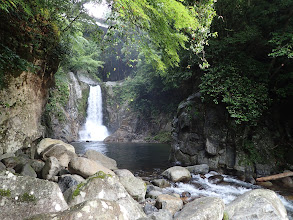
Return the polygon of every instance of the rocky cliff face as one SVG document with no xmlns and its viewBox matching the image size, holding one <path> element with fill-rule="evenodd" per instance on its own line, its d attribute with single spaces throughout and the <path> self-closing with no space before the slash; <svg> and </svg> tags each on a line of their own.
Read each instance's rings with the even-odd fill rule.
<svg viewBox="0 0 293 220">
<path fill-rule="evenodd" d="M 47 92 L 49 87 L 52 83 L 52 79 L 53 73 L 40 70 L 40 73 L 24 72 L 17 76 L 13 76 L 12 74 L 6 74 L 6 87 L 0 90 L 0 154 L 14 152 L 19 149 L 31 147 L 44 133 L 44 128 L 41 124 L 41 117 L 47 98 Z M 34 65 L 44 66 L 45 61 L 37 61 Z"/>
<path fill-rule="evenodd" d="M 226 112 L 224 106 L 218 105 L 209 105 L 202 103 L 200 93 L 195 93 L 189 97 L 179 105 L 176 117 L 173 122 L 173 130 L 172 135 L 173 139 L 170 159 L 174 162 L 185 165 L 202 164 L 208 164 L 212 169 L 223 171 L 240 176 L 247 179 L 254 175 L 261 176 L 269 175 L 273 170 L 286 165 L 283 159 L 281 163 L 282 154 L 279 150 L 285 149 L 285 146 L 281 146 L 280 134 L 273 121 L 269 119 L 265 119 L 262 123 L 255 127 L 242 126 L 236 126 Z"/>
<path fill-rule="evenodd" d="M 70 142 L 78 140 L 78 135 L 79 129 L 85 119 L 86 115 L 87 101 L 89 93 L 89 88 L 88 84 L 83 81 L 86 77 L 80 74 L 81 81 L 77 75 L 69 71 L 69 73 L 63 75 L 61 79 L 55 79 L 63 82 L 55 85 L 57 86 L 51 89 L 49 101 L 45 115 L 44 122 L 46 125 L 46 136 L 57 139 L 60 139 L 66 142 Z"/>
<path fill-rule="evenodd" d="M 154 119 L 147 118 L 143 115 L 136 111 L 132 108 L 129 100 L 122 100 L 118 98 L 122 94 L 118 94 L 116 90 L 119 87 L 123 87 L 123 82 L 106 82 L 103 87 L 104 106 L 104 114 L 105 118 L 104 122 L 112 134 L 104 140 L 107 142 L 153 142 L 160 141 L 155 138 L 159 134 L 166 134 L 170 133 L 171 129 L 171 118 L 165 114 L 161 113 Z"/>
</svg>

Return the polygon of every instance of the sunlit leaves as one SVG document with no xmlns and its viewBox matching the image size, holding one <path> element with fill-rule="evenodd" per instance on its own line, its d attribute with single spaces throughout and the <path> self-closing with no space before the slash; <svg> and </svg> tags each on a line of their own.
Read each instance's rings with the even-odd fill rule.
<svg viewBox="0 0 293 220">
<path fill-rule="evenodd" d="M 167 0 L 143 0 L 139 1 L 131 0 L 114 0 L 114 15 L 118 21 L 125 23 L 132 28 L 137 30 L 136 34 L 141 40 L 141 50 L 145 55 L 146 61 L 152 63 L 157 70 L 161 72 L 165 72 L 167 67 L 173 67 L 178 65 L 180 60 L 178 53 L 179 49 L 186 48 L 186 42 L 192 42 L 190 47 L 196 54 L 200 54 L 203 50 L 203 46 L 207 43 L 206 40 L 209 35 L 209 29 L 212 19 L 215 14 L 213 8 L 213 1 L 198 1 L 191 5 L 185 4 L 185 1 Z"/>
</svg>

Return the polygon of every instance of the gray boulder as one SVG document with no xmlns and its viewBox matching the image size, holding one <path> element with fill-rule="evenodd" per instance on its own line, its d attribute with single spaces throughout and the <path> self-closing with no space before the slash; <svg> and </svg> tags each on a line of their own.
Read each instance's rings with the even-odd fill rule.
<svg viewBox="0 0 293 220">
<path fill-rule="evenodd" d="M 93 175 L 98 172 L 101 171 L 107 174 L 111 175 L 115 175 L 114 172 L 92 160 L 85 158 L 81 157 L 72 158 L 68 166 L 69 171 L 73 174 L 77 174 L 85 178 L 89 178 L 88 177 Z"/>
<path fill-rule="evenodd" d="M 6 170 L 6 166 L 1 162 L 0 163 L 0 172 Z"/>
<path fill-rule="evenodd" d="M 40 155 L 41 155 L 42 152 L 50 146 L 52 145 L 59 144 L 63 145 L 66 149 L 74 153 L 75 153 L 75 149 L 72 145 L 64 143 L 63 141 L 55 139 L 47 138 L 44 139 L 38 144 L 37 149 L 37 154 Z"/>
<path fill-rule="evenodd" d="M 190 172 L 185 168 L 180 166 L 175 166 L 165 170 L 162 174 L 163 176 L 175 182 L 183 181 L 187 181 L 190 180 L 191 176 Z"/>
<path fill-rule="evenodd" d="M 209 171 L 209 166 L 206 164 L 201 164 L 199 165 L 195 165 L 186 167 L 186 169 L 188 169 L 191 173 L 198 174 L 207 174 Z"/>
<path fill-rule="evenodd" d="M 76 154 L 69 150 L 62 144 L 52 144 L 44 150 L 43 150 L 41 154 L 44 161 L 45 160 L 50 157 L 56 157 L 54 158 L 58 159 L 59 163 L 62 167 L 68 167 L 68 165 L 71 159 L 78 156 Z"/>
<path fill-rule="evenodd" d="M 117 162 L 113 159 L 110 158 L 106 156 L 101 153 L 94 150 L 87 150 L 84 156 L 89 159 L 96 161 L 100 163 L 105 167 L 109 169 L 113 170 L 117 169 Z"/>
<path fill-rule="evenodd" d="M 26 164 L 24 165 L 20 165 L 15 168 L 15 171 L 21 175 L 24 176 L 28 176 L 35 177 L 36 179 L 37 175 L 35 171 L 31 166 L 30 164 Z"/>
<path fill-rule="evenodd" d="M 119 204 L 120 208 L 122 211 L 123 215 L 122 215 L 124 219 L 135 220 L 142 217 L 146 217 L 146 216 L 139 204 L 131 197 L 120 182 L 119 183 L 118 177 L 108 175 L 100 171 L 99 173 L 95 175 L 88 178 L 85 183 L 80 184 L 72 188 L 75 190 L 71 190 L 72 194 L 68 198 L 68 204 L 71 206 L 90 200 L 103 199 L 111 201 L 114 201 Z"/>
<path fill-rule="evenodd" d="M 58 184 L 63 194 L 63 192 L 64 192 L 71 187 L 76 186 L 74 185 L 78 185 L 78 181 L 75 179 L 70 175 L 65 175 L 63 176 L 58 178 Z"/>
<path fill-rule="evenodd" d="M 155 212 L 156 212 L 160 211 L 153 205 L 149 203 L 146 203 L 143 207 L 143 209 L 145 213 L 145 214 L 149 215 Z"/>
<path fill-rule="evenodd" d="M 1 189 L 0 204 L 1 208 L 0 217 L 1 220 L 21 220 L 27 217 L 38 214 L 43 213 L 62 211 L 68 208 L 68 206 L 64 199 L 62 194 L 57 184 L 56 183 L 26 176 L 17 176 L 7 171 L 0 175 L 0 183 Z"/>
<path fill-rule="evenodd" d="M 51 180 L 55 180 L 55 177 L 61 169 L 61 167 L 58 160 L 54 157 L 50 157 L 46 160 L 45 165 L 42 170 L 42 175 L 43 179 Z"/>
<path fill-rule="evenodd" d="M 173 218 L 171 213 L 166 209 L 162 209 L 157 212 L 152 213 L 154 214 L 149 215 L 150 219 L 153 220 L 172 220 Z"/>
<path fill-rule="evenodd" d="M 118 177 L 121 183 L 125 188 L 130 195 L 136 200 L 140 202 L 144 200 L 145 198 L 146 192 L 146 188 L 147 190 L 146 184 L 143 180 L 139 178 L 134 176 L 129 170 L 124 169 L 114 170 L 115 173 Z"/>
<path fill-rule="evenodd" d="M 28 220 L 62 220 L 66 219 L 75 220 L 82 220 L 82 219 L 86 220 L 95 219 L 101 220 L 126 219 L 124 218 L 123 217 L 123 211 L 117 202 L 105 200 L 96 199 L 98 200 L 90 200 L 76 205 L 65 211 L 57 213 L 40 214 L 27 219 Z"/>
<path fill-rule="evenodd" d="M 178 211 L 182 209 L 183 205 L 183 201 L 179 198 L 170 195 L 164 194 L 162 194 L 157 197 L 156 207 L 160 209 L 165 209 L 167 210 L 173 215 Z"/>
<path fill-rule="evenodd" d="M 256 189 L 245 193 L 226 206 L 225 210 L 228 214 L 230 220 L 240 220 L 244 219 L 249 220 L 256 220 L 254 219 L 265 220 L 269 219 L 272 220 L 288 220 L 286 209 L 276 194 L 276 193 L 270 190 L 262 189 Z"/>
<path fill-rule="evenodd" d="M 163 188 L 171 186 L 170 182 L 164 179 L 156 179 L 152 181 L 152 184 L 161 188 Z"/>
<path fill-rule="evenodd" d="M 186 204 L 180 212 L 173 219 L 180 220 L 222 220 L 225 206 L 223 201 L 219 198 L 215 197 L 203 197 Z"/>
</svg>

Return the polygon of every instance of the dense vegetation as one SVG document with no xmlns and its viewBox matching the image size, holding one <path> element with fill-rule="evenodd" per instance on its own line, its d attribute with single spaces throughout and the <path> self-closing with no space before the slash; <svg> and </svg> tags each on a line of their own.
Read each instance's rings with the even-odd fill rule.
<svg viewBox="0 0 293 220">
<path fill-rule="evenodd" d="M 84 70 L 101 80 L 127 78 L 127 96 L 123 99 L 128 99 L 136 109 L 146 115 L 152 115 L 155 110 L 170 112 L 174 111 L 178 103 L 192 92 L 200 90 L 204 96 L 204 101 L 224 104 L 231 117 L 238 123 L 245 123 L 249 125 L 256 125 L 263 115 L 269 111 L 270 107 L 290 103 L 293 91 L 292 79 L 293 75 L 292 56 L 293 34 L 292 13 L 293 4 L 291 0 L 274 1 L 262 0 L 258 1 L 228 0 L 219 0 L 216 4 L 211 0 L 192 1 L 188 0 L 122 0 L 108 1 L 112 9 L 112 13 L 108 20 L 109 29 L 105 33 L 98 27 L 93 18 L 89 17 L 84 7 L 88 0 L 78 1 L 71 0 L 53 1 L 40 0 L 36 1 L 14 0 L 16 1 L 1 1 L 0 6 L 1 31 L 0 84 L 5 85 L 5 72 L 17 74 L 22 70 L 33 67 L 33 57 L 50 58 L 51 63 L 45 68 L 51 68 L 60 62 L 64 72 Z"/>
</svg>

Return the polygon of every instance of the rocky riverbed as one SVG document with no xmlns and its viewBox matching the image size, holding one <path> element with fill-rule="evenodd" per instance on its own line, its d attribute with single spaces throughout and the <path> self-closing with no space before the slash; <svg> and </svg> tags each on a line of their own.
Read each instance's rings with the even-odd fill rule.
<svg viewBox="0 0 293 220">
<path fill-rule="evenodd" d="M 1 208 L 0 219 L 7 220 L 16 219 L 98 219 L 141 220 L 196 219 L 200 220 L 207 219 L 211 220 L 234 219 L 271 219 L 282 220 L 288 219 L 286 209 L 275 192 L 267 189 L 256 189 L 248 191 L 228 204 L 219 197 L 202 195 L 194 196 L 193 192 L 178 190 L 173 190 L 181 184 L 192 183 L 191 179 L 194 175 L 213 183 L 221 182 L 224 177 L 215 173 L 210 173 L 208 165 L 199 165 L 187 167 L 176 166 L 168 169 L 161 173 L 158 178 L 143 179 L 135 176 L 127 169 L 118 169 L 116 161 L 90 149 L 83 155 L 76 154 L 73 146 L 58 140 L 46 138 L 40 142 L 34 152 L 19 152 L 0 155 L 0 204 Z"/>
</svg>

